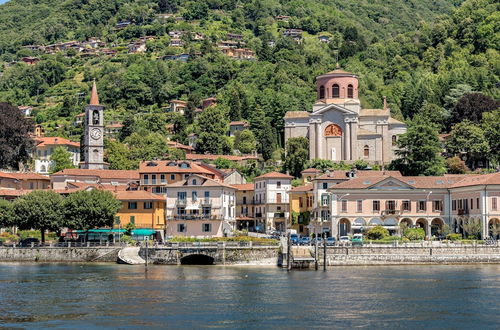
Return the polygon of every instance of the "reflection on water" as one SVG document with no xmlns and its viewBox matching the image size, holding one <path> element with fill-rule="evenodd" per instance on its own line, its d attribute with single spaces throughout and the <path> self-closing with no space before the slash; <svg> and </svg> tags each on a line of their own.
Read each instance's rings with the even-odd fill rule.
<svg viewBox="0 0 500 330">
<path fill-rule="evenodd" d="M 338 267 L 326 271 L 294 271 L 289 273 L 277 268 L 224 267 L 220 266 L 150 266 L 146 275 L 142 266 L 103 264 L 26 264 L 4 263 L 0 265 L 0 326 L 26 328 L 87 328 L 97 326 L 107 328 L 167 327 L 172 328 L 310 328 L 314 327 L 333 328 L 361 327 L 380 328 L 500 328 L 500 265 L 440 266 Z"/>
</svg>

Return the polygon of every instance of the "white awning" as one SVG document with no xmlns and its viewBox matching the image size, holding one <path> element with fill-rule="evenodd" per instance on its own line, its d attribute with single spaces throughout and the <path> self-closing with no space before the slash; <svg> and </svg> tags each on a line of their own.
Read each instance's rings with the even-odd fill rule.
<svg viewBox="0 0 500 330">
<path fill-rule="evenodd" d="M 190 204 L 186 206 L 185 210 L 199 210 L 200 208 L 201 207 L 197 204 Z"/>
</svg>

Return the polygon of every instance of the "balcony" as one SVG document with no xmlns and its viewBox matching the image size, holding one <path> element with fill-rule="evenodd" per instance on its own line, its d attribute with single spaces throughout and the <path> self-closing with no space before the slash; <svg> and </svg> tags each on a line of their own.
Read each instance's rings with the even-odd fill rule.
<svg viewBox="0 0 500 330">
<path fill-rule="evenodd" d="M 212 202 L 211 199 L 207 198 L 208 199 L 204 199 L 201 201 L 201 205 L 206 207 L 210 206 L 210 207 L 212 206 Z"/>
<path fill-rule="evenodd" d="M 174 220 L 222 220 L 222 218 L 220 215 L 212 214 L 191 215 L 187 214 L 180 214 L 182 215 L 168 216 L 166 219 L 171 221 Z"/>
<path fill-rule="evenodd" d="M 469 214 L 469 210 L 467 209 L 458 209 L 458 215 L 467 215 Z"/>
<path fill-rule="evenodd" d="M 285 213 L 283 212 L 277 212 L 275 213 L 274 214 L 274 218 L 283 218 L 285 217 Z"/>
<path fill-rule="evenodd" d="M 261 213 L 255 213 L 255 217 L 258 218 L 262 218 L 263 216 L 263 214 Z"/>
<path fill-rule="evenodd" d="M 176 201 L 176 205 L 179 206 L 186 206 L 187 204 L 187 200 L 183 199 L 177 199 Z"/>
<path fill-rule="evenodd" d="M 388 209 L 390 210 L 385 210 L 381 212 L 381 216 L 385 217 L 386 216 L 397 216 L 401 215 L 401 211 L 400 210 Z"/>
</svg>

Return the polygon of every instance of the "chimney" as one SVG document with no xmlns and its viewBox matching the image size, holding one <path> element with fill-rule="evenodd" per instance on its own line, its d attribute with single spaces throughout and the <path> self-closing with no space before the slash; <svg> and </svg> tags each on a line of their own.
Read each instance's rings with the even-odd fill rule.
<svg viewBox="0 0 500 330">
<path fill-rule="evenodd" d="M 383 109 L 384 111 L 387 110 L 387 98 L 385 95 L 383 98 Z"/>
</svg>

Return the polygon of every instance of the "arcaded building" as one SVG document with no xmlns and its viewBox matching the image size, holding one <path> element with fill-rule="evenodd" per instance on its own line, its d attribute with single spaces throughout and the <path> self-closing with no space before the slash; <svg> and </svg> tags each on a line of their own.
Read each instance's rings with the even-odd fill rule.
<svg viewBox="0 0 500 330">
<path fill-rule="evenodd" d="M 311 111 L 288 111 L 285 116 L 285 141 L 294 137 L 307 137 L 310 142 L 310 158 L 326 159 L 336 161 L 353 161 L 361 159 L 380 164 L 390 162 L 395 156 L 394 152 L 398 135 L 406 133 L 406 125 L 402 122 L 392 118 L 384 98 L 384 109 L 362 109 L 358 94 L 358 77 L 352 73 L 338 69 L 316 77 L 317 99 Z"/>
</svg>

